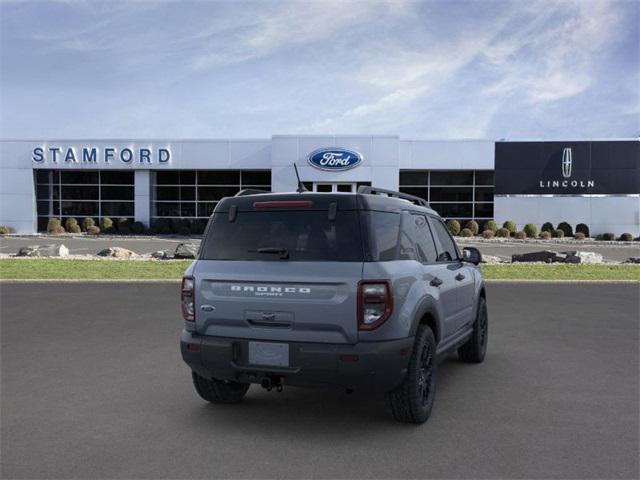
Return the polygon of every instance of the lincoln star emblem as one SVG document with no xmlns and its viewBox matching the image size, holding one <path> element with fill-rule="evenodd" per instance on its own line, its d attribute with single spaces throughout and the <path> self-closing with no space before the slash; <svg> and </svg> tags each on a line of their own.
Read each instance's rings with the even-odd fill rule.
<svg viewBox="0 0 640 480">
<path fill-rule="evenodd" d="M 564 148 L 562 156 L 562 173 L 564 178 L 570 178 L 572 170 L 572 150 L 569 146 L 568 148 Z"/>
</svg>

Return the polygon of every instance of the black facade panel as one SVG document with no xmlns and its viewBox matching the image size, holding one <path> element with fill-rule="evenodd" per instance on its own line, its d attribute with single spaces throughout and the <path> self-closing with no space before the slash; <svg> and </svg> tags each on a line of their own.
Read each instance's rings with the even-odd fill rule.
<svg viewBox="0 0 640 480">
<path fill-rule="evenodd" d="M 495 149 L 495 195 L 507 195 L 530 194 L 536 195 L 553 194 L 640 194 L 640 141 L 584 141 L 582 142 L 497 142 Z"/>
</svg>

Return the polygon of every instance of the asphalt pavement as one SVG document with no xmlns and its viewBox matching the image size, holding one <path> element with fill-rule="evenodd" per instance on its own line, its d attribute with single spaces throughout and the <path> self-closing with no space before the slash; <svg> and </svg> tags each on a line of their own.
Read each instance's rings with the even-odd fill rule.
<svg viewBox="0 0 640 480">
<path fill-rule="evenodd" d="M 15 236 L 0 238 L 0 254 L 16 254 L 21 247 L 30 245 L 53 244 L 63 244 L 69 249 L 71 254 L 86 255 L 93 255 L 104 248 L 118 246 L 131 250 L 138 254 L 150 253 L 159 250 L 166 250 L 172 253 L 180 242 L 187 242 L 200 243 L 200 237 L 137 237 L 115 236 L 81 237 L 31 236 L 19 237 Z M 591 251 L 602 254 L 605 260 L 622 262 L 633 256 L 640 256 L 640 242 L 630 242 L 626 244 L 600 244 L 592 242 L 587 244 L 559 243 L 535 243 L 508 242 L 500 243 L 470 242 L 463 240 L 459 237 L 457 241 L 460 246 L 470 245 L 479 248 L 482 254 L 499 256 L 505 259 L 510 259 L 512 254 L 516 254 L 544 250 L 562 251 L 575 250 Z"/>
<path fill-rule="evenodd" d="M 0 283 L 1 342 L 1 404 L 2 478 L 592 478 L 638 478 L 639 421 L 638 284 L 555 284 L 491 283 L 488 287 L 491 338 L 485 363 L 467 366 L 453 357 L 439 366 L 435 408 L 429 423 L 419 426 L 394 423 L 381 396 L 285 387 L 284 393 L 267 392 L 254 385 L 241 405 L 215 406 L 202 401 L 193 390 L 188 369 L 181 360 L 177 343 L 182 323 L 178 312 L 178 283 Z"/>
</svg>

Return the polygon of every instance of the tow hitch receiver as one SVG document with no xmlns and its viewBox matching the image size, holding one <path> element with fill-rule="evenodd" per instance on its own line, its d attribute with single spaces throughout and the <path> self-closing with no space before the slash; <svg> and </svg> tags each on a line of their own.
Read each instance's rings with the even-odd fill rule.
<svg viewBox="0 0 640 480">
<path fill-rule="evenodd" d="M 282 381 L 281 377 L 264 377 L 261 381 L 261 386 L 268 391 L 271 391 L 274 387 L 277 392 L 282 392 L 283 388 Z"/>
</svg>

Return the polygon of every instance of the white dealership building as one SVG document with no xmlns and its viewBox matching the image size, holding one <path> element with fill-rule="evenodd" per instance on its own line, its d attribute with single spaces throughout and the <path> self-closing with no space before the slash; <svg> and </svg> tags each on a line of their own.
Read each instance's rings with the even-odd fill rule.
<svg viewBox="0 0 640 480">
<path fill-rule="evenodd" d="M 594 235 L 605 232 L 640 234 L 640 142 L 636 139 L 601 140 L 532 141 L 455 140 L 447 141 L 408 140 L 391 135 L 276 135 L 267 139 L 225 140 L 100 139 L 78 140 L 52 139 L 0 141 L 0 223 L 27 235 L 44 229 L 49 218 L 128 218 L 148 224 L 159 218 L 185 218 L 206 220 L 219 200 L 244 188 L 255 188 L 280 192 L 296 190 L 296 179 L 292 164 L 297 164 L 302 179 L 310 190 L 352 192 L 362 185 L 401 191 L 422 197 L 445 218 L 506 221 L 514 220 L 520 228 L 526 223 L 586 223 Z"/>
</svg>

